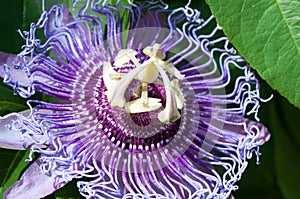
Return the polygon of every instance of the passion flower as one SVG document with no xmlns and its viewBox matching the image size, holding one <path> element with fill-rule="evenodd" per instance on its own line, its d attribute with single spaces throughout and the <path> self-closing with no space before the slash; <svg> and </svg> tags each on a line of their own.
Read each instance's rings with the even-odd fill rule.
<svg viewBox="0 0 300 199">
<path fill-rule="evenodd" d="M 28 149 L 39 156 L 24 173 L 19 181 L 5 192 L 5 198 L 22 198 L 25 192 L 27 198 L 42 198 L 74 179 L 79 179 L 77 183 L 80 194 L 88 198 L 228 198 L 245 169 L 252 155 L 259 155 L 259 147 L 270 138 L 264 125 L 245 118 L 246 114 L 253 114 L 258 121 L 257 112 L 262 100 L 259 95 L 259 84 L 245 60 L 237 54 L 226 38 L 221 33 L 221 29 L 215 22 L 213 16 L 206 19 L 201 18 L 201 12 L 188 6 L 171 9 L 161 1 L 148 1 L 133 4 L 130 0 L 124 5 L 119 1 L 114 5 L 104 2 L 87 1 L 73 17 L 64 5 L 55 5 L 49 11 L 44 11 L 39 21 L 31 24 L 30 31 L 21 33 L 26 42 L 19 56 L 0 53 L 1 67 L 0 73 L 5 83 L 13 87 L 15 92 L 28 99 L 29 110 L 21 113 L 13 113 L 2 117 L 0 121 L 1 129 L 0 147 L 18 149 Z M 29 99 L 37 91 L 58 99 L 52 103 Z M 38 38 L 36 32 L 44 29 L 45 39 Z"/>
</svg>

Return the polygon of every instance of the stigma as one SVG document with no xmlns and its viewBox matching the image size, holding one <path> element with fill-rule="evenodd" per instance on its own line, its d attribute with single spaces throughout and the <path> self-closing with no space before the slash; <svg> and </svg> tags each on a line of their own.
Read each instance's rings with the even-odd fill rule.
<svg viewBox="0 0 300 199">
<path fill-rule="evenodd" d="M 181 117 L 179 110 L 183 108 L 184 100 L 184 96 L 180 89 L 179 83 L 184 77 L 170 62 L 164 61 L 166 56 L 162 51 L 160 44 L 156 43 L 152 46 L 148 46 L 142 50 L 142 53 L 149 58 L 142 62 L 135 56 L 139 53 L 132 49 L 123 49 L 118 52 L 115 58 L 113 65 L 109 62 L 104 62 L 103 67 L 103 80 L 107 90 L 105 93 L 109 102 L 112 107 L 118 107 L 123 109 L 127 112 L 132 114 L 155 111 L 163 108 L 158 114 L 158 118 L 163 124 L 168 124 L 177 120 Z M 166 96 L 164 109 L 160 98 L 148 97 L 149 86 L 152 83 L 161 85 L 165 90 Z M 133 80 L 137 80 L 140 85 L 141 91 L 139 95 L 136 99 L 128 100 L 125 99 L 125 93 Z M 117 72 L 130 62 L 135 67 L 128 73 Z M 172 80 L 169 79 L 171 75 Z"/>
</svg>

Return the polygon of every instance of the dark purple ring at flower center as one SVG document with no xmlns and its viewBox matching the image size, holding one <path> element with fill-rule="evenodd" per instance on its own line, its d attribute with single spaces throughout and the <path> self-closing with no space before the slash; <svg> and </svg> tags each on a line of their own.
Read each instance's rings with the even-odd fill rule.
<svg viewBox="0 0 300 199">
<path fill-rule="evenodd" d="M 97 92 L 97 101 L 105 104 L 110 107 L 108 107 L 104 110 L 106 113 L 103 112 L 103 108 L 100 113 L 100 111 L 96 111 L 97 116 L 99 123 L 106 124 L 102 126 L 109 126 L 111 127 L 109 131 L 105 131 L 105 129 L 102 129 L 104 133 L 114 144 L 125 149 L 130 149 L 130 145 L 134 146 L 142 146 L 142 150 L 150 149 L 154 150 L 165 146 L 170 142 L 171 142 L 180 127 L 181 119 L 179 119 L 174 122 L 167 124 L 161 125 L 163 124 L 157 121 L 155 122 L 161 126 L 156 127 L 160 130 L 154 133 L 149 131 L 149 136 L 139 136 L 137 132 L 137 134 L 128 134 L 126 129 L 130 126 L 125 126 L 125 124 L 134 124 L 133 129 L 138 126 L 147 135 L 147 131 L 155 130 L 157 129 L 150 129 L 154 127 L 146 127 L 151 125 L 153 120 L 157 120 L 157 113 L 165 107 L 166 101 L 165 89 L 161 85 L 155 84 L 149 84 L 149 97 L 160 98 L 162 103 L 162 108 L 156 111 L 151 112 L 133 113 L 128 113 L 123 109 L 112 107 L 110 106 L 105 93 L 106 89 L 102 80 Z M 129 88 L 130 91 L 128 93 L 131 93 L 130 100 L 137 98 L 139 88 L 138 86 L 134 88 Z M 128 120 L 120 122 L 119 117 L 113 118 L 110 116 L 116 115 L 116 111 L 118 115 L 123 115 L 122 119 Z M 95 104 L 98 108 L 100 105 Z M 133 89 L 136 92 L 131 92 Z M 128 122 L 129 119 L 132 122 Z"/>
</svg>

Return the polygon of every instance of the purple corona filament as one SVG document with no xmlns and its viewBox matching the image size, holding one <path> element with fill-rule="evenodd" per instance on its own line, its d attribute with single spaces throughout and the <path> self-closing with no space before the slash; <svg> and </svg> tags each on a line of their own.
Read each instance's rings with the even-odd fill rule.
<svg viewBox="0 0 300 199">
<path fill-rule="evenodd" d="M 199 11 L 186 6 L 171 10 L 161 1 L 148 1 L 134 4 L 129 1 L 125 6 L 118 1 L 114 7 L 104 2 L 88 1 L 84 7 L 79 9 L 73 17 L 65 6 L 57 5 L 43 13 L 39 21 L 31 24 L 30 31 L 21 33 L 26 42 L 19 57 L 1 53 L 0 58 L 3 65 L 0 71 L 5 83 L 13 87 L 15 92 L 27 99 L 37 91 L 59 99 L 52 103 L 28 99 L 29 110 L 21 113 L 13 113 L 0 118 L 4 137 L 0 139 L 1 147 L 19 149 L 31 149 L 31 152 L 40 155 L 25 172 L 19 181 L 5 192 L 5 198 L 17 198 L 26 192 L 28 197 L 43 197 L 53 192 L 73 179 L 79 179 L 77 184 L 80 194 L 87 198 L 219 198 L 228 198 L 233 190 L 237 189 L 236 183 L 241 177 L 252 155 L 259 156 L 259 147 L 269 139 L 269 133 L 262 124 L 245 118 L 246 114 L 252 114 L 257 121 L 257 112 L 262 101 L 259 95 L 259 84 L 245 60 L 234 51 L 226 37 L 220 36 L 221 28 L 215 24 L 213 16 L 203 20 Z M 37 30 L 44 30 L 45 39 L 38 38 L 36 34 Z"/>
</svg>

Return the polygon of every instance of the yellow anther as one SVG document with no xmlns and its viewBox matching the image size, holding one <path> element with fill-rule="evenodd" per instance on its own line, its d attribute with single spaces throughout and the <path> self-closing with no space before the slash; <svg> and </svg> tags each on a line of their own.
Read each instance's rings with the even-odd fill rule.
<svg viewBox="0 0 300 199">
<path fill-rule="evenodd" d="M 149 46 L 143 49 L 143 53 L 148 56 L 151 57 L 156 58 L 162 60 L 165 58 L 165 54 L 162 51 L 160 44 L 156 43 L 152 46 Z"/>
<path fill-rule="evenodd" d="M 122 75 L 123 76 L 125 75 L 123 74 L 117 73 L 113 68 L 110 62 L 104 62 L 103 65 L 103 80 L 105 85 L 107 89 L 108 90 L 109 90 L 113 89 L 120 79 Z M 117 77 L 119 78 L 116 78 Z"/>
<path fill-rule="evenodd" d="M 140 81 L 148 83 L 152 83 L 158 78 L 159 74 L 159 73 L 155 65 L 151 62 L 146 68 L 139 73 L 137 77 Z"/>
<path fill-rule="evenodd" d="M 112 73 L 110 74 L 109 75 L 110 79 L 113 80 L 119 80 L 127 74 L 125 73 Z"/>
<path fill-rule="evenodd" d="M 125 64 L 129 63 L 131 60 L 136 66 L 140 65 L 140 64 L 135 56 L 138 54 L 137 51 L 130 49 L 123 49 L 121 50 L 120 50 L 115 58 L 115 60 L 114 65 L 119 68 L 120 68 Z"/>
<path fill-rule="evenodd" d="M 161 100 L 157 98 L 148 98 L 148 103 L 146 104 L 144 104 L 144 102 L 142 98 L 137 98 L 139 99 L 133 100 L 125 104 L 125 108 L 126 112 L 134 114 L 136 113 L 149 112 L 157 110 L 161 107 L 162 107 Z"/>
</svg>

